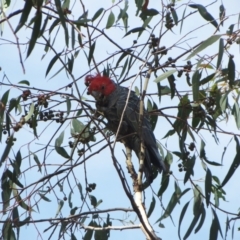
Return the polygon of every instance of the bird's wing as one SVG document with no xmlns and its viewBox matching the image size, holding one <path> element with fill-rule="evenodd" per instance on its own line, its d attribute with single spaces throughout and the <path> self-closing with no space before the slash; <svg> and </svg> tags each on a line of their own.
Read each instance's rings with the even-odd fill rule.
<svg viewBox="0 0 240 240">
<path fill-rule="evenodd" d="M 159 153 L 157 148 L 155 136 L 154 136 L 151 125 L 146 115 L 144 116 L 143 116 L 141 129 L 140 130 L 139 121 L 139 100 L 135 93 L 131 93 L 130 96 L 129 101 L 128 99 L 126 109 L 125 107 L 126 103 L 126 98 L 122 97 L 119 99 L 117 107 L 117 114 L 119 118 L 121 117 L 122 113 L 125 109 L 123 120 L 127 123 L 129 128 L 132 132 L 136 132 L 138 136 L 138 142 L 136 148 L 139 148 L 139 152 L 140 150 L 140 134 L 142 134 L 142 139 L 146 149 L 145 156 L 146 156 L 145 160 L 147 165 L 150 166 L 152 162 L 161 172 L 162 169 L 165 170 L 165 166 Z"/>
</svg>

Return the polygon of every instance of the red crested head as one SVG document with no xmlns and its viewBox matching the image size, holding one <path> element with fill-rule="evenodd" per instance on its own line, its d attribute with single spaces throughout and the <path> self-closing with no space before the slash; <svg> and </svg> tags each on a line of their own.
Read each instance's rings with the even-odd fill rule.
<svg viewBox="0 0 240 240">
<path fill-rule="evenodd" d="M 85 84 L 88 88 L 88 94 L 90 94 L 96 98 L 97 99 L 99 99 L 101 97 L 110 95 L 116 88 L 116 86 L 112 80 L 108 77 L 106 76 L 102 76 L 99 74 L 98 74 L 94 76 L 90 75 L 86 76 L 85 80 Z"/>
</svg>

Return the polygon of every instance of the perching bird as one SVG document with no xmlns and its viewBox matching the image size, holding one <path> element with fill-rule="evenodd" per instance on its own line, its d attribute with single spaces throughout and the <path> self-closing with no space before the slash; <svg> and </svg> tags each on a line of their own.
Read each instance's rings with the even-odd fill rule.
<svg viewBox="0 0 240 240">
<path fill-rule="evenodd" d="M 88 93 L 94 97 L 96 101 L 96 106 L 98 111 L 103 113 L 104 117 L 108 120 L 107 128 L 116 134 L 123 111 L 127 102 L 127 106 L 125 110 L 118 135 L 127 147 L 134 151 L 139 159 L 140 151 L 140 134 L 142 134 L 142 138 L 145 148 L 145 156 L 143 169 L 146 179 L 150 184 L 153 180 L 153 173 L 152 164 L 156 167 L 159 172 L 166 171 L 165 165 L 158 151 L 155 137 L 152 130 L 151 125 L 145 113 L 143 117 L 141 129 L 139 129 L 139 112 L 140 100 L 132 90 L 127 101 L 127 98 L 129 93 L 129 89 L 118 85 L 108 77 L 99 74 L 95 76 L 87 75 L 85 80 L 85 84 L 88 88 Z"/>
</svg>

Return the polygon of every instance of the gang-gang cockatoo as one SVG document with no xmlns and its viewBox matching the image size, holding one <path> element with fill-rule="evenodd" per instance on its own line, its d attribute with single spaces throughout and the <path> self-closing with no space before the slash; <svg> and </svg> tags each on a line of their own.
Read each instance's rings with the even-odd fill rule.
<svg viewBox="0 0 240 240">
<path fill-rule="evenodd" d="M 114 133 L 116 133 L 119 126 L 122 114 L 124 113 L 117 137 L 129 148 L 134 151 L 139 159 L 140 153 L 140 147 L 141 141 L 140 134 L 142 134 L 142 140 L 145 147 L 145 156 L 143 169 L 146 179 L 150 184 L 153 180 L 153 172 L 152 165 L 154 165 L 159 172 L 166 171 L 165 165 L 158 151 L 155 137 L 152 130 L 151 125 L 145 111 L 143 116 L 141 130 L 139 124 L 140 100 L 132 90 L 129 96 L 129 89 L 118 85 L 108 77 L 99 75 L 90 75 L 86 76 L 85 83 L 88 88 L 88 93 L 94 97 L 96 101 L 96 107 L 98 111 L 103 113 L 104 117 L 108 120 L 107 128 Z"/>
</svg>

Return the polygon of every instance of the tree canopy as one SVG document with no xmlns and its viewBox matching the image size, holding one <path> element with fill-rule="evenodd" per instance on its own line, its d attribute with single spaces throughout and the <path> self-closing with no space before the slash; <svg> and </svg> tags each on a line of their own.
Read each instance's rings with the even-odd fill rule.
<svg viewBox="0 0 240 240">
<path fill-rule="evenodd" d="M 238 0 L 205 2 L 201 1 L 191 2 L 183 0 L 175 1 L 140 0 L 130 1 L 125 0 L 111 1 L 30 0 L 20 1 L 2 0 L 0 4 L 0 77 L 0 138 L 1 144 L 0 163 L 1 189 L 1 239 L 7 240 L 24 239 L 81 239 L 88 240 L 123 239 L 207 239 L 233 239 L 240 236 L 238 178 L 240 159 L 240 110 L 239 106 L 240 72 L 240 13 Z M 159 151 L 168 169 L 166 173 L 156 174 L 153 183 L 149 185 L 143 175 L 137 157 L 121 144 L 107 127 L 104 117 L 96 110 L 94 99 L 87 95 L 84 79 L 89 74 L 99 74 L 108 76 L 118 84 L 127 87 L 134 92 L 144 104 L 157 140 Z"/>
</svg>

